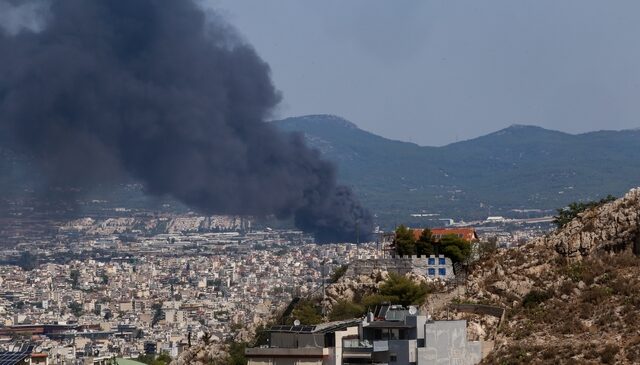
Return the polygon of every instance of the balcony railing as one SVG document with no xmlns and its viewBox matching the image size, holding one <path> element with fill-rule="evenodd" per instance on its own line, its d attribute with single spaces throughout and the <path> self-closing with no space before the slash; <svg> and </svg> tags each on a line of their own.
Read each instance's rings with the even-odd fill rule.
<svg viewBox="0 0 640 365">
<path fill-rule="evenodd" d="M 367 340 L 351 339 L 343 339 L 343 348 L 348 349 L 372 349 L 374 344 Z"/>
</svg>

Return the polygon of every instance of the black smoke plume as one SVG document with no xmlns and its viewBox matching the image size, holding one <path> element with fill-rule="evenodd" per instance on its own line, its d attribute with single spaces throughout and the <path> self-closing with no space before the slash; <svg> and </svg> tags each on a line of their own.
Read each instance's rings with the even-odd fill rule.
<svg viewBox="0 0 640 365">
<path fill-rule="evenodd" d="M 269 66 L 219 16 L 206 14 L 192 1 L 140 0 L 52 0 L 47 2 L 32 0 L 41 6 L 46 5 L 47 12 L 38 16 L 45 24 L 0 26 L 0 131 L 13 148 L 34 155 L 53 185 L 86 186 L 132 178 L 142 182 L 149 194 L 169 195 L 206 214 L 274 215 L 280 218 L 294 217 L 297 227 L 315 234 L 318 241 L 354 240 L 357 228 L 364 238 L 371 230 L 371 216 L 357 201 L 349 189 L 337 184 L 334 167 L 305 145 L 299 136 L 280 133 L 264 121 L 281 98 L 271 82 Z M 0 0 L 5 9 L 22 2 Z"/>
</svg>

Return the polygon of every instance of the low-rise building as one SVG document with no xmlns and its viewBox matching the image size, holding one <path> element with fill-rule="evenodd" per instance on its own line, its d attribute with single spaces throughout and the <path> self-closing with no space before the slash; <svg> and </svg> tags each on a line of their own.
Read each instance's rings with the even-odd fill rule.
<svg viewBox="0 0 640 365">
<path fill-rule="evenodd" d="M 275 326 L 270 329 L 268 345 L 256 348 L 246 348 L 246 355 L 249 365 L 281 364 L 285 365 L 303 363 L 307 365 L 328 365 L 343 364 L 336 359 L 342 359 L 343 338 L 358 336 L 361 320 L 353 319 L 326 323 L 313 326 Z"/>
<path fill-rule="evenodd" d="M 433 321 L 428 316 L 419 314 L 415 307 L 404 308 L 396 305 L 382 305 L 362 319 L 327 323 L 316 326 L 275 326 L 270 329 L 269 344 L 256 348 L 247 348 L 246 353 L 250 365 L 279 364 L 338 365 L 365 364 L 414 365 L 447 364 L 474 365 L 482 360 L 481 341 L 467 341 L 466 321 Z"/>
</svg>

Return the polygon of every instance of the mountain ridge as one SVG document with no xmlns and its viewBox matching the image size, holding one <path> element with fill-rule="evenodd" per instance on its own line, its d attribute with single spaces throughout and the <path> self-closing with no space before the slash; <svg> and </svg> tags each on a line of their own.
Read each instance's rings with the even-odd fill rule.
<svg viewBox="0 0 640 365">
<path fill-rule="evenodd" d="M 603 129 L 577 133 L 573 133 L 547 128 L 532 124 L 513 123 L 505 127 L 492 132 L 467 139 L 459 141 L 451 142 L 441 146 L 422 145 L 414 142 L 385 137 L 361 128 L 355 123 L 339 116 L 332 114 L 311 114 L 307 115 L 297 116 L 271 120 L 268 122 L 278 126 L 282 129 L 281 124 L 287 124 L 290 126 L 283 129 L 291 128 L 291 125 L 297 125 L 297 129 L 301 127 L 300 123 L 311 123 L 317 126 L 338 125 L 345 125 L 352 129 L 356 129 L 365 133 L 390 141 L 411 144 L 419 147 L 434 148 L 440 148 L 459 143 L 463 143 L 479 139 L 490 136 L 499 135 L 510 133 L 516 133 L 524 131 L 533 131 L 551 134 L 577 137 L 589 135 L 629 132 L 640 132 L 640 127 L 616 130 L 612 129 Z"/>
<path fill-rule="evenodd" d="M 611 194 L 621 194 L 640 182 L 640 132 L 628 131 L 598 131 L 576 134 L 550 130 L 537 126 L 513 125 L 483 136 L 438 147 L 424 146 L 385 138 L 357 128 L 343 129 L 334 119 L 342 119 L 333 115 L 328 123 L 323 114 L 301 118 L 295 117 L 273 122 L 282 131 L 302 133 L 309 144 L 338 165 L 339 176 L 343 183 L 354 188 L 368 206 L 386 222 L 411 222 L 410 213 L 426 212 L 440 214 L 442 218 L 469 219 L 483 218 L 489 215 L 509 215 L 512 209 L 540 209 L 551 215 L 558 208 L 576 200 L 590 200 Z"/>
<path fill-rule="evenodd" d="M 535 215 L 552 215 L 556 209 L 574 201 L 597 200 L 610 194 L 619 195 L 640 184 L 640 131 L 598 131 L 574 135 L 533 126 L 513 125 L 483 136 L 438 147 L 420 146 L 414 143 L 388 139 L 363 130 L 347 120 L 337 116 L 310 115 L 269 122 L 281 131 L 300 134 L 311 147 L 316 149 L 328 160 L 334 162 L 340 183 L 352 188 L 365 205 L 375 214 L 377 223 L 385 230 L 401 223 L 419 226 L 437 226 L 449 219 L 470 221 L 497 215 L 518 218 L 528 217 L 530 213 L 516 211 L 536 211 Z M 2 199 L 38 190 L 44 179 L 29 159 L 6 149 L 0 149 L 0 189 L 3 193 Z M 113 204 L 136 204 L 141 207 L 156 201 L 125 187 L 110 193 L 106 186 L 99 194 L 107 194 Z"/>
</svg>

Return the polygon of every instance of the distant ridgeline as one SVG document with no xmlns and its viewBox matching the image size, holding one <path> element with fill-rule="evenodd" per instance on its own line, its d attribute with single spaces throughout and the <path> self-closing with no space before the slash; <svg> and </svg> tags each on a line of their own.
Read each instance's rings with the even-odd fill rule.
<svg viewBox="0 0 640 365">
<path fill-rule="evenodd" d="M 424 147 L 411 143 L 390 140 L 359 129 L 356 125 L 338 117 L 325 115 L 313 115 L 272 122 L 282 131 L 303 133 L 308 144 L 317 149 L 327 158 L 337 164 L 340 182 L 353 188 L 359 197 L 376 215 L 376 222 L 387 231 L 402 223 L 412 226 L 442 226 L 447 219 L 475 220 L 495 215 L 519 218 L 555 214 L 557 209 L 573 202 L 598 200 L 609 194 L 619 196 L 640 182 L 640 130 L 594 132 L 575 135 L 529 126 L 513 126 L 485 136 L 440 147 Z M 6 199 L 34 191 L 43 179 L 33 168 L 30 159 L 0 147 L 0 190 L 4 192 L 0 204 L 6 204 Z M 127 204 L 134 208 L 151 207 L 182 212 L 188 211 L 179 203 L 145 196 L 141 189 L 129 186 L 103 187 L 91 192 L 98 199 L 108 200 L 110 204 L 96 204 L 96 214 L 104 212 L 105 205 L 120 206 Z M 93 205 L 81 207 L 90 211 Z"/>
<path fill-rule="evenodd" d="M 621 195 L 640 182 L 640 130 L 614 131 L 603 131 L 574 135 L 531 126 L 515 125 L 485 136 L 440 147 L 422 147 L 415 144 L 390 140 L 359 129 L 354 124 L 334 116 L 313 115 L 272 122 L 285 131 L 295 131 L 303 133 L 308 143 L 338 165 L 340 178 L 343 183 L 353 187 L 365 204 L 375 212 L 382 227 L 388 230 L 399 224 L 441 226 L 443 218 L 472 220 L 494 215 L 525 218 L 531 215 L 554 215 L 556 209 L 574 201 L 599 200 L 608 194 Z"/>
</svg>

